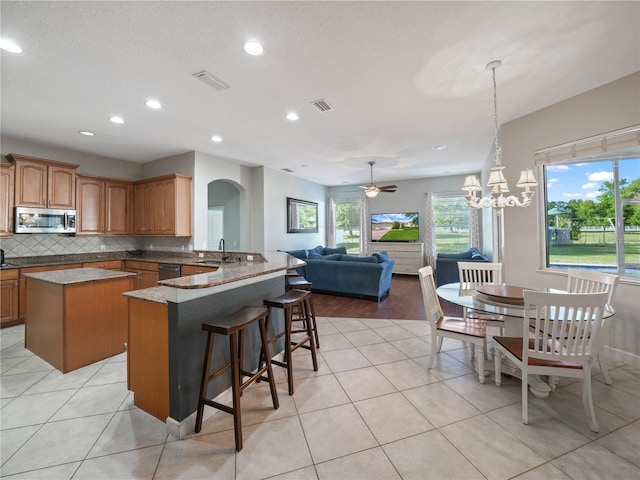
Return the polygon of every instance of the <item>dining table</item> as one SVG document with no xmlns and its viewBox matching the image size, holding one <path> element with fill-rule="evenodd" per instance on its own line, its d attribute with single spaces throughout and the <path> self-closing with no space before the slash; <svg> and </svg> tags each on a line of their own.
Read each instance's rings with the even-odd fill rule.
<svg viewBox="0 0 640 480">
<path fill-rule="evenodd" d="M 507 284 L 471 286 L 457 282 L 441 285 L 436 291 L 438 296 L 442 299 L 464 308 L 495 315 L 500 315 L 505 319 L 504 336 L 511 337 L 522 337 L 524 330 L 523 322 L 529 322 L 525 317 L 523 294 L 524 290 L 533 290 L 560 293 L 566 293 L 566 291 L 558 289 L 525 287 Z M 548 382 L 542 377 L 535 375 L 529 375 L 529 389 L 533 395 L 539 398 L 546 398 L 552 389 Z M 503 362 L 502 372 L 521 379 L 521 369 Z M 605 306 L 604 318 L 608 318 L 616 312 L 610 304 Z M 493 366 L 491 362 L 485 362 L 485 370 L 491 370 Z"/>
</svg>

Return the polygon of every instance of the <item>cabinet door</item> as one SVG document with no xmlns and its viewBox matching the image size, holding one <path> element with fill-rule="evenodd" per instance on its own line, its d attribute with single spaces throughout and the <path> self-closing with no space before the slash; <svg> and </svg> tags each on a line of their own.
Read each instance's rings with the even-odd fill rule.
<svg viewBox="0 0 640 480">
<path fill-rule="evenodd" d="M 77 222 L 77 234 L 103 234 L 105 229 L 104 213 L 105 209 L 104 198 L 105 198 L 104 191 L 105 185 L 104 181 L 92 178 L 88 178 L 78 177 L 77 184 L 77 213 L 78 217 Z"/>
<path fill-rule="evenodd" d="M 127 235 L 131 234 L 131 200 L 132 184 L 127 182 L 109 181 L 105 183 L 106 206 L 105 213 L 105 233 L 113 235 Z"/>
<path fill-rule="evenodd" d="M 140 288 L 148 288 L 157 286 L 159 279 L 159 273 L 156 271 L 144 270 L 140 270 L 141 277 L 140 280 Z"/>
<path fill-rule="evenodd" d="M 175 233 L 175 179 L 169 179 L 155 182 L 155 232 L 159 234 L 171 235 Z"/>
<path fill-rule="evenodd" d="M 75 190 L 76 186 L 75 175 L 75 169 L 50 165 L 48 168 L 48 208 L 76 209 L 75 196 Z"/>
<path fill-rule="evenodd" d="M 0 237 L 12 236 L 13 232 L 13 217 L 14 195 L 14 174 L 15 170 L 12 165 L 2 164 L 2 167 L 0 171 Z"/>
<path fill-rule="evenodd" d="M 8 326 L 18 323 L 18 285 L 17 270 L 16 272 L 16 278 L 0 280 L 0 326 Z"/>
<path fill-rule="evenodd" d="M 16 167 L 15 176 L 15 206 L 37 207 L 42 208 L 46 207 L 47 177 L 47 166 L 43 164 L 19 161 L 15 163 Z"/>
<path fill-rule="evenodd" d="M 155 185 L 152 183 L 147 183 L 143 184 L 135 185 L 134 195 L 135 199 L 135 214 L 134 212 L 135 222 L 134 233 L 139 234 L 149 234 L 154 232 L 154 218 L 153 218 L 155 207 Z"/>
<path fill-rule="evenodd" d="M 132 286 L 133 290 L 137 290 L 141 288 L 141 272 L 138 268 L 130 267 L 126 267 L 126 272 L 132 273 L 136 275 L 132 278 Z"/>
</svg>

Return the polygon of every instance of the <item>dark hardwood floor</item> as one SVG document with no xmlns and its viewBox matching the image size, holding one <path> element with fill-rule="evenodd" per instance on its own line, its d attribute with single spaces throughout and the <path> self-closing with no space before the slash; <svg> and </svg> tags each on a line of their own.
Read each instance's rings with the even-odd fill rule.
<svg viewBox="0 0 640 480">
<path fill-rule="evenodd" d="M 327 317 L 365 318 L 407 319 L 414 320 L 425 320 L 426 318 L 418 276 L 410 275 L 393 275 L 390 294 L 379 302 L 372 300 L 317 293 L 312 294 L 316 315 Z M 461 315 L 461 308 L 441 300 L 441 305 L 445 315 Z"/>
</svg>

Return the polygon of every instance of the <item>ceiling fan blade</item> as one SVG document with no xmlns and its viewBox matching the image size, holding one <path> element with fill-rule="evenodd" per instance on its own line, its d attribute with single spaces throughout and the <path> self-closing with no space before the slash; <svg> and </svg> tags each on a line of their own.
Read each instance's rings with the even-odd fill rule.
<svg viewBox="0 0 640 480">
<path fill-rule="evenodd" d="M 395 185 L 387 185 L 385 186 L 380 186 L 379 188 L 383 189 L 384 188 L 391 189 L 395 189 L 399 188 Z"/>
<path fill-rule="evenodd" d="M 384 193 L 395 193 L 396 191 L 396 189 L 389 189 L 379 188 L 378 191 Z"/>
</svg>

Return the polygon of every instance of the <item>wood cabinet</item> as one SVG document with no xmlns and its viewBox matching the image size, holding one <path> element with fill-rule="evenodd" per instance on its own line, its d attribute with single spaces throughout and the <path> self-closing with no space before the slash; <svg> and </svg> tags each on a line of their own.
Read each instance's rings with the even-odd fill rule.
<svg viewBox="0 0 640 480">
<path fill-rule="evenodd" d="M 77 268 L 81 268 L 83 264 L 65 264 L 65 265 L 29 267 L 20 268 L 19 287 L 18 285 L 19 293 L 19 306 L 18 310 L 19 314 L 19 323 L 23 323 L 27 313 L 28 306 L 30 302 L 27 298 L 25 274 L 30 273 L 42 272 L 56 270 L 61 270 Z"/>
<path fill-rule="evenodd" d="M 77 199 L 77 234 L 82 235 L 98 234 L 117 235 L 131 235 L 132 213 L 132 183 L 130 182 L 93 176 L 77 175 L 76 187 Z"/>
<path fill-rule="evenodd" d="M 126 271 L 137 275 L 133 279 L 134 290 L 145 288 L 156 287 L 159 280 L 158 263 L 156 262 L 150 262 L 135 260 L 126 260 Z"/>
<path fill-rule="evenodd" d="M 11 269 L 0 271 L 0 328 L 14 325 L 20 323 L 18 306 L 19 304 L 19 269 Z"/>
<path fill-rule="evenodd" d="M 104 260 L 106 261 L 86 262 L 82 264 L 82 268 L 98 268 L 102 269 L 120 271 L 124 271 L 124 262 L 120 260 Z"/>
<path fill-rule="evenodd" d="M 15 170 L 15 166 L 11 164 L 2 163 L 0 171 L 0 237 L 7 237 L 13 235 L 13 227 L 14 221 L 13 217 L 14 211 L 14 192 Z"/>
<path fill-rule="evenodd" d="M 76 170 L 78 165 L 69 164 L 15 154 L 9 154 L 6 158 L 15 165 L 15 206 L 46 208 L 75 209 Z"/>
<path fill-rule="evenodd" d="M 178 174 L 173 174 L 167 176 L 144 180 L 139 182 L 135 182 L 134 190 L 135 220 L 134 234 L 146 235 L 191 236 L 191 177 Z"/>
<path fill-rule="evenodd" d="M 424 243 L 387 242 L 371 242 L 369 245 L 369 254 L 382 251 L 387 251 L 390 259 L 397 260 L 394 266 L 393 273 L 398 274 L 410 274 L 417 275 L 419 270 L 424 264 Z"/>
<path fill-rule="evenodd" d="M 181 276 L 188 276 L 197 274 L 214 272 L 218 270 L 218 267 L 199 266 L 189 265 L 181 265 Z"/>
</svg>

